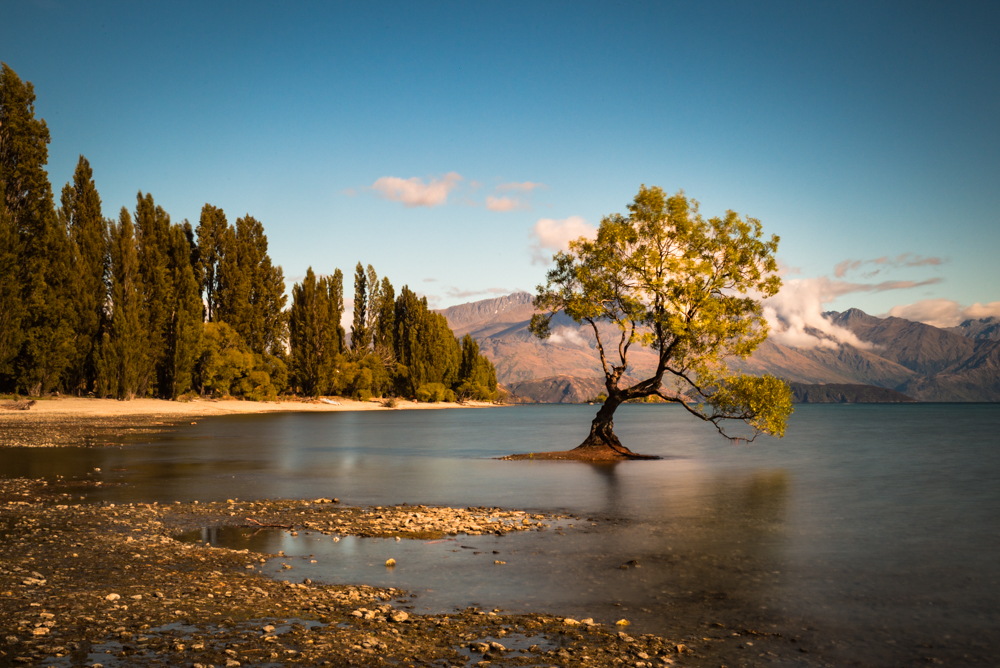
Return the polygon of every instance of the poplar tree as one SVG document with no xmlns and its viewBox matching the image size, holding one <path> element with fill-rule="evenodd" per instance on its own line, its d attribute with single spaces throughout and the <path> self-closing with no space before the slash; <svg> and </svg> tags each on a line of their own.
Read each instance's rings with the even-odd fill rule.
<svg viewBox="0 0 1000 668">
<path fill-rule="evenodd" d="M 201 293 L 206 304 L 208 322 L 214 321 L 218 307 L 219 275 L 225 235 L 229 227 L 225 214 L 223 210 L 206 203 L 202 209 L 197 229 L 198 265 L 198 275 Z"/>
<path fill-rule="evenodd" d="M 22 313 L 18 275 L 19 240 L 12 216 L 6 211 L 6 207 L 0 206 L 0 379 L 9 379 L 13 373 L 13 362 L 20 347 L 21 339 L 21 329 L 20 324 Z M 9 383 L 0 380 L 0 387 Z M 0 191 L 0 199 L 4 195 Z"/>
<path fill-rule="evenodd" d="M 322 277 L 319 282 L 319 290 L 323 294 L 326 303 L 327 335 L 327 353 L 324 361 L 320 366 L 325 389 L 331 388 L 334 383 L 334 376 L 346 350 L 346 334 L 341 322 L 344 311 L 343 292 L 343 275 L 340 269 L 336 269 L 333 275 Z"/>
<path fill-rule="evenodd" d="M 416 392 L 409 380 L 409 369 L 413 360 L 415 336 L 419 329 L 422 311 L 421 306 L 421 300 L 405 285 L 401 288 L 400 295 L 396 298 L 394 313 L 394 330 L 393 341 L 395 357 L 399 366 L 400 381 L 406 389 L 406 393 L 411 396 Z"/>
<path fill-rule="evenodd" d="M 331 303 L 331 307 L 335 315 L 335 321 L 337 330 L 338 344 L 340 352 L 346 351 L 346 334 L 342 324 L 342 319 L 345 309 L 343 295 L 343 272 L 338 268 L 334 272 L 328 283 L 327 288 Z"/>
<path fill-rule="evenodd" d="M 25 225 L 24 217 L 32 215 L 36 207 L 38 190 L 41 185 L 40 172 L 47 159 L 48 130 L 43 121 L 34 120 L 34 92 L 31 82 L 22 82 L 13 70 L 4 63 L 0 67 L 0 373 L 8 378 L 8 389 L 12 389 L 14 374 L 14 362 L 20 352 L 23 336 L 21 321 L 23 316 L 22 287 L 26 275 L 19 262 L 22 248 L 21 230 Z"/>
<path fill-rule="evenodd" d="M 117 225 L 112 224 L 110 231 L 110 325 L 103 335 L 97 362 L 96 384 L 98 396 L 112 396 L 122 400 L 130 400 L 136 396 L 148 374 L 149 362 L 147 347 L 148 334 L 144 296 L 139 260 L 139 248 L 130 214 L 126 208 L 122 207 Z"/>
<path fill-rule="evenodd" d="M 62 192 L 60 215 L 69 234 L 73 274 L 72 305 L 75 310 L 75 349 L 67 379 L 67 390 L 80 394 L 93 387 L 97 349 L 101 339 L 108 297 L 106 284 L 109 260 L 108 253 L 108 225 L 102 214 L 100 198 L 93 180 L 92 170 L 86 158 L 81 155 L 71 183 L 67 183 Z"/>
<path fill-rule="evenodd" d="M 20 385 L 29 395 L 38 396 L 55 390 L 63 380 L 74 353 L 74 311 L 71 301 L 73 282 L 69 241 L 63 228 L 59 224 L 50 197 L 49 204 L 43 211 L 37 227 L 27 236 L 19 262 L 27 271 L 23 301 L 26 313 L 22 321 L 24 340 L 17 364 Z"/>
<path fill-rule="evenodd" d="M 376 311 L 375 328 L 372 336 L 374 349 L 383 357 L 394 359 L 394 343 L 393 339 L 395 326 L 395 294 L 393 286 L 387 277 L 383 277 L 379 291 L 379 298 L 374 310 Z"/>
<path fill-rule="evenodd" d="M 343 329 L 339 323 L 342 312 L 342 275 L 338 269 L 334 277 L 322 277 L 317 279 L 310 266 L 301 285 L 295 284 L 292 291 L 293 303 L 290 312 L 290 324 L 289 329 L 293 375 L 296 383 L 304 394 L 317 396 L 328 391 L 338 362 L 343 350 Z"/>
<path fill-rule="evenodd" d="M 172 226 L 169 231 L 168 266 L 173 301 L 165 334 L 166 339 L 165 386 L 161 388 L 160 395 L 176 398 L 192 389 L 194 367 L 200 352 L 204 317 L 199 288 L 192 262 L 191 243 L 186 231 L 190 229 L 189 223 L 186 229 L 183 225 Z"/>
<path fill-rule="evenodd" d="M 357 353 L 367 348 L 368 340 L 366 328 L 367 292 L 367 276 L 360 261 L 356 266 L 354 281 L 354 301 L 353 320 L 351 330 L 351 351 Z"/>
<path fill-rule="evenodd" d="M 0 188 L 2 195 L 0 214 L 0 268 L 6 270 L 0 281 L 0 369 L 30 394 L 37 395 L 53 390 L 62 378 L 72 355 L 73 346 L 72 309 L 69 303 L 71 276 L 68 240 L 55 212 L 51 187 L 45 167 L 50 136 L 45 120 L 34 118 L 34 90 L 31 82 L 23 82 L 5 63 L 0 68 Z"/>
<path fill-rule="evenodd" d="M 470 334 L 466 334 L 461 340 L 461 358 L 458 374 L 458 385 L 455 392 L 459 397 L 487 401 L 495 401 L 498 397 L 496 372 L 493 363 L 480 354 L 478 344 Z"/>
<path fill-rule="evenodd" d="M 423 385 L 438 384 L 450 391 L 456 383 L 461 359 L 461 350 L 444 316 L 430 311 L 425 297 L 420 299 L 405 285 L 396 301 L 395 316 L 395 355 L 400 366 L 397 383 L 401 390 L 410 396 L 415 396 Z"/>
<path fill-rule="evenodd" d="M 367 301 L 365 311 L 365 349 L 370 348 L 375 336 L 381 298 L 381 286 L 379 282 L 377 274 L 371 264 L 368 264 L 366 271 Z"/>
<path fill-rule="evenodd" d="M 218 302 L 213 317 L 230 325 L 246 342 L 254 353 L 261 355 L 279 355 L 283 352 L 287 334 L 283 272 L 280 266 L 273 266 L 267 251 L 267 240 L 262 223 L 248 215 L 236 221 L 235 229 L 230 226 L 222 235 L 222 252 L 218 273 L 219 281 L 217 287 Z"/>
<path fill-rule="evenodd" d="M 151 194 L 144 195 L 140 190 L 137 196 L 135 219 L 136 235 L 139 246 L 139 264 L 144 294 L 144 305 L 148 330 L 148 355 L 149 365 L 140 385 L 140 395 L 151 394 L 166 396 L 171 395 L 170 360 L 168 337 L 173 317 L 174 285 L 170 275 L 169 260 L 171 227 L 169 215 L 155 203 Z"/>
</svg>

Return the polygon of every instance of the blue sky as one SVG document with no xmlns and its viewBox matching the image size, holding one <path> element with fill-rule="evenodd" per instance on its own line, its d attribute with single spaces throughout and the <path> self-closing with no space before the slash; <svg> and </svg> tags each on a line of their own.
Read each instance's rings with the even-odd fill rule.
<svg viewBox="0 0 1000 668">
<path fill-rule="evenodd" d="M 175 220 L 196 220 L 205 202 L 224 208 L 231 222 L 247 212 L 264 222 L 273 258 L 291 279 L 340 267 L 348 275 L 359 260 L 443 306 L 536 286 L 546 267 L 533 258 L 570 232 L 598 224 L 602 215 L 623 211 L 642 183 L 688 192 L 708 215 L 731 209 L 761 219 L 766 230 L 782 236 L 779 254 L 798 290 L 819 298 L 819 308 L 893 312 L 945 325 L 963 315 L 1000 311 L 1000 6 L 995 3 L 471 3 L 431 4 L 85 3 L 44 0 L 8 7 L 0 24 L 0 58 L 36 87 L 38 113 L 51 126 L 50 173 L 56 192 L 70 178 L 79 153 L 90 159 L 107 216 L 134 205 L 136 191 L 150 192 Z"/>
</svg>

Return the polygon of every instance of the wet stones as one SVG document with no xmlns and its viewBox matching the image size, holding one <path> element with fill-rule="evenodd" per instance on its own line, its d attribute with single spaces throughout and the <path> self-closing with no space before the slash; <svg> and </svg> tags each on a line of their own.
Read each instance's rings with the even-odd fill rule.
<svg viewBox="0 0 1000 668">
<path fill-rule="evenodd" d="M 570 626 L 560 617 L 468 609 L 447 615 L 422 615 L 400 609 L 410 595 L 394 588 L 282 582 L 245 567 L 277 556 L 176 541 L 170 536 L 204 526 L 241 524 L 250 516 L 265 524 L 330 527 L 338 534 L 418 538 L 450 532 L 534 530 L 560 518 L 492 508 L 451 509 L 420 506 L 349 508 L 306 501 L 241 501 L 233 498 L 224 503 L 71 505 L 61 490 L 31 482 L 0 480 L 0 525 L 10 529 L 0 544 L 0 665 L 91 665 L 81 657 L 108 657 L 104 664 L 129 666 L 334 665 L 466 665 L 469 642 L 482 644 L 474 659 L 502 665 L 629 665 L 662 660 L 653 640 L 642 637 L 626 643 L 610 629 L 586 619 Z M 554 651 L 564 644 L 566 661 Z M 45 584 L 24 584 L 29 578 Z M 639 659 L 639 651 L 654 659 Z"/>
</svg>

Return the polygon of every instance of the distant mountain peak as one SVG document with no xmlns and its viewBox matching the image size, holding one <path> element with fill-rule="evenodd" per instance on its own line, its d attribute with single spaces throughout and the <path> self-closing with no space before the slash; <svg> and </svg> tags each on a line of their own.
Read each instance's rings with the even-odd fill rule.
<svg viewBox="0 0 1000 668">
<path fill-rule="evenodd" d="M 948 328 L 948 331 L 973 339 L 979 339 L 1000 340 L 1000 318 L 993 316 L 976 319 L 968 319 L 962 322 L 959 326 Z"/>
<path fill-rule="evenodd" d="M 528 292 L 518 291 L 507 295 L 457 305 L 436 311 L 446 317 L 451 328 L 459 335 L 477 330 L 477 325 L 483 325 L 487 323 L 513 323 L 526 318 L 530 320 L 533 310 L 533 296 Z"/>
</svg>

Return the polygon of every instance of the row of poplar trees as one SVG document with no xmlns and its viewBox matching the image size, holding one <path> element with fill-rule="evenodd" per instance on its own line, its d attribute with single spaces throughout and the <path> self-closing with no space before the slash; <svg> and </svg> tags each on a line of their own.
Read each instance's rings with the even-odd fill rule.
<svg viewBox="0 0 1000 668">
<path fill-rule="evenodd" d="M 344 312 L 342 272 L 318 278 L 311 269 L 293 289 L 293 302 L 287 310 L 283 269 L 272 264 L 262 223 L 247 215 L 230 224 L 222 210 L 206 203 L 195 228 L 187 220 L 175 224 L 149 193 L 138 193 L 133 212 L 123 206 L 116 220 L 105 219 L 89 162 L 81 156 L 71 182 L 64 186 L 57 207 L 47 173 L 49 132 L 44 120 L 34 118 L 34 88 L 3 63 L 0 80 L 0 392 L 39 395 L 56 392 L 128 399 L 147 396 L 173 398 L 196 394 L 273 400 L 279 393 L 348 394 L 359 398 L 392 395 L 438 400 L 462 397 L 496 399 L 496 373 L 470 337 L 458 342 L 444 320 L 404 286 L 396 299 L 391 283 L 359 265 L 355 281 L 355 310 L 350 343 L 340 322 Z"/>
<path fill-rule="evenodd" d="M 349 345 L 341 321 L 344 312 L 343 275 L 339 269 L 331 276 L 317 277 L 310 267 L 302 283 L 293 287 L 289 329 L 292 373 L 301 393 L 349 395 L 362 399 L 388 395 L 412 397 L 422 401 L 452 401 L 459 399 L 496 400 L 498 396 L 496 374 L 492 363 L 479 353 L 479 346 L 469 334 L 457 341 L 443 315 L 431 311 L 426 301 L 404 286 L 397 297 L 388 278 L 379 279 L 371 264 L 365 269 L 359 262 L 354 275 L 354 311 Z"/>
</svg>

